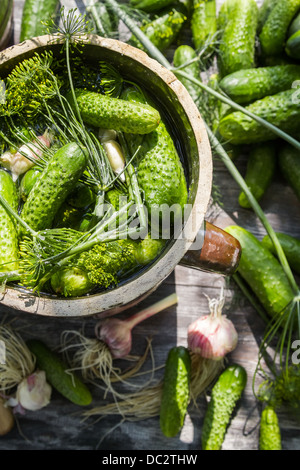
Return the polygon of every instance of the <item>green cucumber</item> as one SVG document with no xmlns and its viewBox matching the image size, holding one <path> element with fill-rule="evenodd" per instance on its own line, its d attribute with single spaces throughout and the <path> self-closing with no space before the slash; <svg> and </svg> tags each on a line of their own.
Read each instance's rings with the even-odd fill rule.
<svg viewBox="0 0 300 470">
<path fill-rule="evenodd" d="M 277 415 L 274 408 L 270 406 L 266 406 L 263 410 L 261 414 L 260 427 L 259 446 L 259 450 L 282 450 L 281 438 L 281 434 Z"/>
<path fill-rule="evenodd" d="M 288 262 L 291 267 L 296 273 L 300 274 L 300 239 L 290 235 L 282 233 L 276 233 L 278 239 L 286 256 Z M 268 249 L 276 256 L 276 251 L 274 245 L 272 241 L 267 234 L 262 240 L 262 244 Z"/>
<path fill-rule="evenodd" d="M 191 61 L 197 57 L 196 50 L 195 52 L 194 48 L 188 45 L 182 45 L 175 49 L 173 59 L 174 67 L 179 67 Z M 200 88 L 195 86 L 190 80 L 184 78 L 180 78 L 181 83 L 183 84 L 189 93 L 196 105 L 198 104 L 201 97 L 201 93 Z M 199 63 L 200 62 L 196 61 L 191 63 L 182 69 L 192 77 L 198 80 L 201 80 Z"/>
<path fill-rule="evenodd" d="M 182 346 L 174 347 L 169 351 L 165 367 L 162 396 L 160 410 L 160 427 L 163 433 L 167 437 L 175 437 L 181 429 L 184 423 L 184 419 L 186 414 L 190 398 L 190 385 L 191 363 L 190 355 L 188 349 Z"/>
<path fill-rule="evenodd" d="M 84 151 L 79 147 L 77 143 L 70 143 L 60 148 L 52 157 L 31 190 L 21 212 L 21 217 L 32 229 L 37 231 L 50 228 L 56 213 L 69 194 L 71 193 L 84 170 L 87 164 L 87 157 Z"/>
<path fill-rule="evenodd" d="M 20 40 L 21 42 L 28 39 L 45 34 L 45 27 L 42 23 L 54 17 L 57 11 L 59 4 L 59 0 L 25 0 L 23 8 L 21 27 Z"/>
<path fill-rule="evenodd" d="M 20 195 L 21 199 L 25 202 L 31 190 L 36 182 L 42 171 L 41 169 L 31 168 L 24 174 L 21 180 L 20 187 L 19 186 Z"/>
<path fill-rule="evenodd" d="M 290 25 L 287 36 L 289 38 L 297 32 L 300 31 L 300 13 L 298 13 Z"/>
<path fill-rule="evenodd" d="M 300 80 L 300 65 L 287 64 L 289 65 L 279 65 L 271 67 L 262 67 L 245 70 L 241 70 L 226 76 L 220 82 L 221 89 L 235 102 L 241 104 L 247 104 L 253 101 L 290 89 L 294 81 Z"/>
<path fill-rule="evenodd" d="M 225 0 L 221 7 L 219 17 L 220 42 L 218 58 L 219 68 L 221 75 L 224 76 L 242 69 L 248 69 L 255 66 L 255 43 L 258 15 L 258 8 L 255 0 Z"/>
<path fill-rule="evenodd" d="M 141 26 L 141 30 L 160 51 L 163 52 L 169 47 L 171 46 L 179 34 L 187 18 L 183 12 L 174 8 L 172 10 L 157 17 L 151 21 Z M 142 50 L 145 50 L 142 44 L 133 36 L 132 36 L 129 41 L 130 44 Z"/>
<path fill-rule="evenodd" d="M 262 55 L 277 56 L 283 52 L 285 44 L 287 33 L 291 22 L 299 10 L 300 8 L 300 0 L 278 0 L 270 12 L 265 22 L 259 35 L 259 37 Z"/>
<path fill-rule="evenodd" d="M 174 3 L 174 0 L 130 0 L 130 6 L 131 6 L 136 9 L 146 11 L 144 12 L 151 13 L 156 12 L 161 10 L 169 6 L 173 3 Z"/>
<path fill-rule="evenodd" d="M 92 396 L 89 390 L 86 386 L 75 373 L 68 370 L 69 368 L 60 357 L 41 341 L 33 338 L 26 343 L 29 349 L 34 355 L 36 358 L 36 364 L 39 369 L 45 371 L 47 381 L 62 395 L 73 403 L 80 406 L 86 406 L 92 403 Z"/>
<path fill-rule="evenodd" d="M 17 268 L 18 252 L 18 235 L 15 221 L 2 205 L 0 203 L 0 271 L 3 272 L 16 270 Z M 16 187 L 10 174 L 6 170 L 0 169 L 0 194 L 16 212 L 18 208 L 18 195 Z"/>
<path fill-rule="evenodd" d="M 294 134 L 299 131 L 300 115 L 300 106 L 295 98 L 296 90 L 291 89 L 257 100 L 246 107 L 245 109 L 264 119 L 284 131 L 290 134 Z M 229 141 L 233 144 L 248 144 L 258 142 L 262 142 L 270 140 L 274 140 L 278 138 L 273 132 L 261 124 L 246 115 L 243 112 L 237 111 L 228 115 L 221 119 L 219 127 L 220 134 L 224 139 Z"/>
<path fill-rule="evenodd" d="M 193 4 L 191 16 L 191 26 L 192 38 L 194 47 L 198 50 L 202 49 L 206 45 L 213 41 L 213 38 L 215 38 L 217 31 L 217 23 L 216 4 L 216 0 L 193 0 Z"/>
<path fill-rule="evenodd" d="M 241 397 L 247 382 L 247 375 L 246 371 L 241 365 L 233 364 L 225 369 L 221 374 L 212 389 L 211 398 L 208 404 L 204 419 L 202 430 L 202 450 L 221 450 L 225 437 L 227 429 L 238 401 Z"/>
<path fill-rule="evenodd" d="M 274 142 L 264 143 L 255 145 L 250 151 L 247 164 L 247 168 L 245 178 L 245 182 L 258 202 L 261 200 L 272 181 L 275 172 L 277 157 L 276 146 Z M 244 208 L 251 208 L 251 204 L 249 202 L 247 197 L 242 190 L 239 195 L 239 205 Z"/>
<path fill-rule="evenodd" d="M 288 184 L 292 189 L 299 200 L 300 200 L 300 152 L 292 146 L 288 144 L 285 144 L 279 149 L 278 160 L 279 167 L 283 176 Z"/>
<path fill-rule="evenodd" d="M 267 248 L 249 231 L 237 225 L 228 227 L 224 230 L 233 236 L 240 242 L 242 249 L 242 253 L 238 269 L 238 272 L 247 283 L 262 305 L 270 317 L 273 318 L 281 314 L 294 297 L 293 291 L 289 283 L 284 271 L 279 262 Z"/>
<path fill-rule="evenodd" d="M 80 113 L 84 122 L 92 126 L 135 134 L 146 134 L 154 130 L 158 125 L 160 121 L 160 114 L 154 107 L 141 103 L 132 103 L 122 99 L 114 98 L 94 92 L 90 92 L 85 90 L 76 89 L 76 97 Z M 69 97 L 71 105 L 75 107 L 71 97 Z"/>
<path fill-rule="evenodd" d="M 295 59 L 299 60 L 300 58 L 300 31 L 298 31 L 295 33 L 287 40 L 285 50 L 287 55 L 292 58 Z"/>
<path fill-rule="evenodd" d="M 258 20 L 258 25 L 257 32 L 260 33 L 270 13 L 274 7 L 277 1 L 278 0 L 264 0 L 263 4 L 261 5 L 259 9 Z"/>
</svg>

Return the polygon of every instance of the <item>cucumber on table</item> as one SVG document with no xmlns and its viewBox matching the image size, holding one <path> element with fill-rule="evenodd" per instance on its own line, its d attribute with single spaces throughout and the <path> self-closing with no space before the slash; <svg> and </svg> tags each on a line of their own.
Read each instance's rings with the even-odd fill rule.
<svg viewBox="0 0 300 470">
<path fill-rule="evenodd" d="M 220 9 L 218 20 L 218 28 L 220 31 L 220 42 L 218 58 L 219 67 L 221 75 L 224 76 L 242 69 L 248 69 L 255 66 L 255 42 L 258 17 L 258 8 L 255 0 L 225 0 Z"/>
<path fill-rule="evenodd" d="M 22 219 L 34 230 L 42 230 L 50 227 L 57 212 L 67 197 L 73 190 L 84 170 L 87 164 L 87 157 L 85 151 L 76 144 L 78 143 L 72 142 L 60 148 L 52 157 L 32 188 L 24 205 L 21 214 Z"/>
<path fill-rule="evenodd" d="M 296 89 L 290 89 L 255 101 L 246 107 L 247 110 L 264 119 L 284 131 L 292 135 L 298 132 L 300 120 L 300 107 L 295 98 Z M 237 111 L 226 116 L 220 121 L 219 130 L 220 134 L 224 139 L 229 141 L 234 144 L 248 144 L 273 140 L 278 138 L 273 132 L 261 124 L 246 115 L 243 112 Z"/>
<path fill-rule="evenodd" d="M 258 202 L 261 200 L 272 181 L 275 171 L 277 158 L 276 145 L 273 141 L 266 143 L 258 144 L 251 148 L 248 158 L 246 174 L 244 179 L 247 185 Z M 242 190 L 239 195 L 239 205 L 244 208 L 251 208 L 251 204 L 249 202 L 245 194 Z"/>
<path fill-rule="evenodd" d="M 236 225 L 228 227 L 224 230 L 233 236 L 240 242 L 242 249 L 242 253 L 238 269 L 238 272 L 247 283 L 262 305 L 270 317 L 274 318 L 278 315 L 282 314 L 284 310 L 294 297 L 294 293 L 288 281 L 284 271 L 279 262 L 267 248 L 250 232 L 242 227 Z"/>
<path fill-rule="evenodd" d="M 4 272 L 16 270 L 18 265 L 17 261 L 18 259 L 18 236 L 16 223 L 12 216 L 8 213 L 4 207 L 0 203 L 0 271 Z M 13 209 L 17 212 L 18 204 L 18 196 L 16 186 L 12 179 L 11 175 L 6 170 L 0 169 L 0 194 Z"/>
<path fill-rule="evenodd" d="M 59 4 L 59 0 L 25 0 L 23 9 L 21 26 L 20 41 L 23 41 L 40 35 L 45 34 L 45 25 L 42 24 L 42 20 L 44 22 L 51 19 L 56 14 Z"/>
<path fill-rule="evenodd" d="M 94 92 L 87 91 L 82 89 L 76 89 L 76 97 L 80 113 L 84 122 L 93 126 L 106 129 L 114 129 L 117 131 L 121 131 L 134 134 L 145 134 L 154 130 L 158 125 L 160 121 L 160 115 L 158 111 L 148 104 L 138 103 L 132 103 L 122 99 L 114 98 Z M 69 96 L 70 104 L 74 106 L 71 96 Z"/>
<path fill-rule="evenodd" d="M 27 346 L 36 358 L 37 367 L 41 370 L 45 371 L 47 381 L 62 395 L 73 403 L 80 406 L 88 406 L 92 401 L 92 395 L 87 387 L 78 377 L 74 372 L 68 372 L 68 366 L 60 357 L 41 341 L 36 339 L 32 339 L 27 342 Z"/>
<path fill-rule="evenodd" d="M 247 104 L 256 100 L 261 99 L 267 96 L 273 95 L 291 88 L 294 81 L 300 80 L 300 65 L 288 64 L 282 65 L 253 68 L 245 70 L 241 70 L 228 75 L 220 81 L 220 87 L 234 102 L 241 104 Z"/>
<path fill-rule="evenodd" d="M 290 235 L 283 233 L 276 232 L 276 234 L 282 248 L 286 256 L 288 262 L 292 269 L 300 275 L 300 239 Z M 273 242 L 267 234 L 262 240 L 262 244 L 268 249 L 276 256 L 275 248 Z"/>
<path fill-rule="evenodd" d="M 278 157 L 278 161 L 279 167 L 283 176 L 288 184 L 292 189 L 300 202 L 300 152 L 294 147 L 286 143 L 279 149 Z"/>
<path fill-rule="evenodd" d="M 261 416 L 260 427 L 259 446 L 259 450 L 282 450 L 281 438 L 281 434 L 278 419 L 276 412 L 274 408 L 270 406 L 266 406 L 263 410 Z"/>
<path fill-rule="evenodd" d="M 204 419 L 202 430 L 202 450 L 221 450 L 225 437 L 227 429 L 238 401 L 241 397 L 247 382 L 247 375 L 246 371 L 241 365 L 233 364 L 225 369 L 221 374 L 212 389 L 211 398 L 208 404 Z"/>
<path fill-rule="evenodd" d="M 183 425 L 190 397 L 190 385 L 191 361 L 189 352 L 186 347 L 179 346 L 173 348 L 170 350 L 166 361 L 160 410 L 160 427 L 163 433 L 167 437 L 175 437 L 181 429 Z"/>
<path fill-rule="evenodd" d="M 277 0 L 270 12 L 265 22 L 259 35 L 259 37 L 262 55 L 277 56 L 283 52 L 288 29 L 293 19 L 300 9 L 300 0 Z"/>
<path fill-rule="evenodd" d="M 191 28 L 193 44 L 196 49 L 202 49 L 205 45 L 212 41 L 217 32 L 217 21 L 216 4 L 216 0 L 193 0 L 193 3 L 191 15 Z"/>
</svg>

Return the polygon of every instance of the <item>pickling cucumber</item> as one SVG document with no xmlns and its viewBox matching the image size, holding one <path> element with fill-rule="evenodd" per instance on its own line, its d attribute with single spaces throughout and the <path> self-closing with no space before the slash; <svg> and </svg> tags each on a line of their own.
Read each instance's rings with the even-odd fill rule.
<svg viewBox="0 0 300 470">
<path fill-rule="evenodd" d="M 283 233 L 277 233 L 276 234 L 282 248 L 284 252 L 288 262 L 292 269 L 300 275 L 300 239 L 290 235 Z M 273 242 L 267 234 L 262 240 L 262 244 L 268 249 L 276 256 L 275 248 Z"/>
<path fill-rule="evenodd" d="M 220 41 L 218 59 L 220 74 L 224 76 L 242 69 L 248 69 L 255 66 L 255 42 L 258 17 L 258 8 L 255 0 L 225 0 L 220 9 L 219 19 Z"/>
<path fill-rule="evenodd" d="M 300 120 L 300 107 L 295 97 L 296 89 L 291 89 L 257 100 L 246 107 L 246 109 L 269 122 L 284 131 L 291 134 L 298 132 Z M 234 144 L 247 144 L 277 139 L 275 134 L 264 126 L 246 115 L 243 112 L 237 111 L 226 116 L 220 121 L 219 130 L 222 137 Z"/>
<path fill-rule="evenodd" d="M 205 45 L 212 41 L 216 34 L 217 30 L 216 0 L 193 0 L 193 3 L 191 17 L 191 26 L 192 38 L 194 47 L 198 50 L 202 49 Z"/>
<path fill-rule="evenodd" d="M 151 13 L 156 12 L 171 5 L 174 1 L 175 0 L 130 0 L 130 5 L 136 9 L 142 10 L 146 12 Z"/>
<path fill-rule="evenodd" d="M 300 65 L 287 64 L 267 67 L 261 67 L 238 71 L 223 78 L 220 82 L 221 89 L 234 101 L 240 104 L 250 103 L 250 102 L 290 89 L 294 81 L 300 80 Z"/>
<path fill-rule="evenodd" d="M 196 52 L 194 48 L 188 45 L 180 45 L 175 51 L 173 59 L 174 67 L 179 67 L 191 61 L 197 57 Z M 180 80 L 187 90 L 195 103 L 198 104 L 201 96 L 201 92 L 200 88 L 195 86 L 190 80 L 181 77 Z M 201 80 L 199 62 L 195 61 L 183 68 L 183 72 L 184 71 L 197 80 Z"/>
<path fill-rule="evenodd" d="M 38 178 L 41 174 L 41 169 L 37 169 L 33 167 L 33 168 L 29 169 L 22 177 L 19 189 L 21 199 L 25 202 L 31 190 L 36 182 Z"/>
<path fill-rule="evenodd" d="M 45 25 L 42 24 L 42 21 L 50 20 L 55 14 L 58 8 L 59 4 L 59 0 L 25 0 L 23 8 L 21 27 L 20 40 L 21 41 L 45 34 Z"/>
<path fill-rule="evenodd" d="M 273 142 L 269 142 L 256 145 L 251 149 L 248 157 L 246 174 L 244 178 L 246 183 L 256 200 L 260 201 L 272 181 L 275 172 L 277 157 L 276 147 Z M 251 204 L 249 202 L 247 197 L 243 191 L 241 191 L 238 199 L 240 207 L 247 208 L 251 208 Z"/>
<path fill-rule="evenodd" d="M 298 13 L 290 25 L 287 36 L 289 38 L 294 34 L 299 31 L 300 31 L 300 13 Z"/>
<path fill-rule="evenodd" d="M 241 365 L 233 364 L 225 369 L 221 374 L 212 389 L 211 398 L 208 404 L 204 419 L 202 430 L 202 450 L 221 450 L 223 444 L 227 429 L 238 401 L 241 397 L 247 382 L 247 375 L 246 371 Z"/>
<path fill-rule="evenodd" d="M 88 406 L 92 401 L 92 397 L 91 393 L 87 387 L 79 378 L 75 373 L 68 370 L 69 368 L 60 357 L 41 341 L 33 338 L 26 343 L 30 351 L 33 353 L 36 358 L 37 367 L 41 370 L 45 371 L 47 381 L 62 395 L 73 403 L 80 406 Z"/>
<path fill-rule="evenodd" d="M 242 253 L 238 269 L 238 272 L 247 283 L 271 318 L 281 314 L 294 297 L 293 291 L 279 262 L 267 248 L 249 231 L 237 225 L 228 227 L 224 230 L 233 236 L 240 242 L 242 249 Z"/>
<path fill-rule="evenodd" d="M 0 203 L 0 271 L 3 272 L 16 270 L 18 265 L 17 261 L 18 259 L 18 238 L 17 229 L 15 221 L 2 205 Z M 0 169 L 0 194 L 13 209 L 17 212 L 18 204 L 18 196 L 16 186 L 11 176 L 7 171 Z"/>
<path fill-rule="evenodd" d="M 279 167 L 283 176 L 288 184 L 292 189 L 299 200 L 300 200 L 300 153 L 297 149 L 292 146 L 288 144 L 284 144 L 279 150 L 278 157 L 278 161 Z"/>
<path fill-rule="evenodd" d="M 93 126 L 106 129 L 114 129 L 118 131 L 135 134 L 146 134 L 154 130 L 158 125 L 160 121 L 160 115 L 157 110 L 148 104 L 127 102 L 128 101 L 103 95 L 99 93 L 87 91 L 82 89 L 76 89 L 76 97 L 80 113 L 84 122 Z M 70 104 L 74 107 L 74 103 L 69 95 Z"/>
<path fill-rule="evenodd" d="M 279 56 L 283 52 L 288 29 L 292 20 L 300 9 L 300 0 L 277 0 L 275 5 L 271 10 L 265 22 L 259 35 L 259 37 L 262 55 Z"/>
<path fill-rule="evenodd" d="M 262 28 L 266 21 L 271 11 L 274 7 L 277 1 L 278 0 L 264 0 L 263 4 L 261 5 L 259 9 L 258 20 L 258 25 L 257 32 L 260 33 L 262 29 Z"/>
<path fill-rule="evenodd" d="M 87 164 L 87 157 L 85 151 L 79 147 L 77 143 L 73 142 L 62 147 L 51 157 L 47 165 L 33 186 L 23 207 L 21 214 L 22 219 L 34 230 L 42 230 L 51 227 L 55 215 L 62 204 L 73 189 L 83 172 Z"/>
<path fill-rule="evenodd" d="M 288 56 L 294 59 L 300 60 L 300 31 L 298 31 L 295 33 L 290 37 L 287 39 L 285 50 Z"/>
<path fill-rule="evenodd" d="M 164 435 L 168 437 L 175 437 L 182 428 L 190 398 L 190 385 L 191 361 L 189 351 L 184 346 L 177 346 L 179 347 L 174 347 L 169 351 L 165 367 L 162 396 L 160 410 L 160 427 Z"/>
<path fill-rule="evenodd" d="M 281 438 L 281 434 L 278 419 L 276 412 L 274 408 L 270 406 L 266 406 L 263 410 L 261 414 L 260 427 L 259 446 L 259 450 L 282 450 Z"/>
</svg>

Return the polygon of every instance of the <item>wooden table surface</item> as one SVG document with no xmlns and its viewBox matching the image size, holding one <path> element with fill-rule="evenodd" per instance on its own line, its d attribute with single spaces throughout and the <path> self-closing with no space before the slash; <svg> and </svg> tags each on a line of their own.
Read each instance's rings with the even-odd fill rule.
<svg viewBox="0 0 300 470">
<path fill-rule="evenodd" d="M 224 311 L 234 323 L 239 335 L 239 341 L 236 350 L 227 358 L 231 362 L 237 362 L 247 368 L 248 382 L 237 412 L 228 429 L 223 447 L 224 450 L 258 450 L 259 413 L 252 389 L 252 377 L 256 366 L 259 346 L 264 330 L 264 325 L 254 310 L 232 281 L 221 276 L 178 266 L 174 271 L 153 294 L 131 311 L 135 312 L 175 291 L 178 296 L 178 305 L 165 311 L 135 327 L 133 334 L 133 354 L 143 354 L 147 337 L 152 336 L 152 347 L 156 366 L 162 366 L 165 362 L 169 349 L 175 345 L 186 345 L 187 326 L 195 319 L 208 312 L 207 294 L 211 298 L 219 296 L 221 286 L 225 288 L 226 302 Z M 204 396 L 199 398 L 197 407 L 190 406 L 182 432 L 175 438 L 170 439 L 163 436 L 160 430 L 158 417 L 140 421 L 121 421 L 120 416 L 112 416 L 101 420 L 91 419 L 83 422 L 77 406 L 71 404 L 57 393 L 53 392 L 51 404 L 38 412 L 29 412 L 18 418 L 18 425 L 8 434 L 0 438 L 0 450 L 28 449 L 41 450 L 142 450 L 187 451 L 200 449 L 202 423 L 206 405 Z M 214 182 L 219 189 L 221 205 L 211 205 L 206 218 L 222 228 L 233 222 L 250 230 L 261 239 L 266 232 L 252 211 L 241 209 L 238 204 L 239 189 L 221 162 L 214 160 Z M 96 320 L 92 318 L 86 319 L 62 319 L 28 316 L 5 309 L 0 302 L 0 314 L 9 321 L 13 319 L 16 326 L 21 327 L 24 338 L 35 336 L 54 348 L 59 346 L 61 333 L 66 330 L 81 330 L 83 326 L 88 334 L 92 335 Z M 278 173 L 261 204 L 274 229 L 300 237 L 300 203 Z M 300 415 L 284 407 L 279 413 L 283 450 L 300 449 Z M 23 0 L 15 0 L 13 42 L 18 43 Z M 97 388 L 93 390 L 95 406 L 103 401 L 102 393 Z M 82 2 L 69 0 L 63 2 L 67 7 L 77 6 L 82 9 Z M 242 156 L 236 163 L 241 172 L 245 171 L 245 160 Z M 155 377 L 160 378 L 163 370 L 159 368 Z M 151 364 L 150 358 L 146 364 Z"/>
</svg>

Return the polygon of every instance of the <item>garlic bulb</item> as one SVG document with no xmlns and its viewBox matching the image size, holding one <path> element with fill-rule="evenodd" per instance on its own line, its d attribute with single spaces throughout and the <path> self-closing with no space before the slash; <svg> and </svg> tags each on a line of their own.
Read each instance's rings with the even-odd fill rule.
<svg viewBox="0 0 300 470">
<path fill-rule="evenodd" d="M 222 360 L 224 356 L 236 348 L 238 340 L 238 334 L 232 322 L 226 316 L 222 314 L 222 310 L 224 303 L 223 290 L 222 288 L 220 299 L 209 299 L 210 314 L 199 318 L 188 327 L 188 346 L 190 350 L 204 358 L 215 360 Z"/>
<path fill-rule="evenodd" d="M 17 388 L 16 399 L 19 405 L 23 408 L 27 410 L 35 411 L 40 409 L 46 406 L 50 403 L 50 399 L 52 390 L 51 386 L 46 382 L 46 376 L 44 371 L 36 371 L 21 381 Z"/>
</svg>

